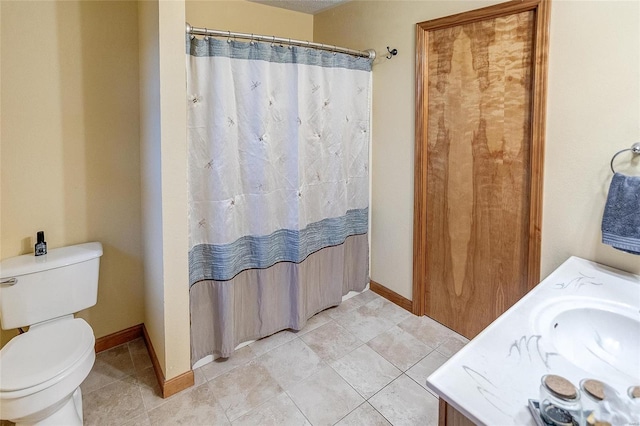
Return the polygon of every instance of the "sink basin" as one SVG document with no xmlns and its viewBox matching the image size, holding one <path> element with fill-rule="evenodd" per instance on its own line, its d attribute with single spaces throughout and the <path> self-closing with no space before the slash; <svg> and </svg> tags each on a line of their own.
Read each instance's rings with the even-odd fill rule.
<svg viewBox="0 0 640 426">
<path fill-rule="evenodd" d="M 555 352 L 573 364 L 589 373 L 601 375 L 623 375 L 635 382 L 640 375 L 640 310 L 631 306 L 590 299 L 574 299 L 561 301 L 547 305 L 538 318 L 538 327 L 544 343 L 551 346 L 550 351 Z"/>
</svg>

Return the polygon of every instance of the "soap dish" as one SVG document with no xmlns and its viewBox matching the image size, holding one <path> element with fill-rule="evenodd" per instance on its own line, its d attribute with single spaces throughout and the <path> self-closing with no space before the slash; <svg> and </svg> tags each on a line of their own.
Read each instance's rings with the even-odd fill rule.
<svg viewBox="0 0 640 426">
<path fill-rule="evenodd" d="M 534 420 L 537 426 L 549 426 L 550 424 L 545 422 L 541 415 L 539 402 L 538 400 L 528 399 L 528 406 Z M 577 426 L 578 424 L 574 419 L 572 422 L 573 425 Z"/>
<path fill-rule="evenodd" d="M 539 404 L 538 400 L 528 399 L 528 404 L 530 412 L 531 410 L 532 416 L 537 426 L 547 426 L 544 422 L 541 417 L 540 411 Z"/>
</svg>

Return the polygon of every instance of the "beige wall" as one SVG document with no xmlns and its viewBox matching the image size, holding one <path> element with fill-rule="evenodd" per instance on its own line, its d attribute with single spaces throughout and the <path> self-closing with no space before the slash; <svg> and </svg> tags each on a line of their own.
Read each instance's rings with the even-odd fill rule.
<svg viewBox="0 0 640 426">
<path fill-rule="evenodd" d="M 612 153 L 640 139 L 639 119 L 640 43 L 639 2 L 609 2 L 556 1 L 552 4 L 547 137 L 542 253 L 542 277 L 547 275 L 570 255 L 576 255 L 640 273 L 639 259 L 600 244 L 600 221 L 610 173 L 607 168 Z M 412 299 L 412 251 L 414 140 L 415 23 L 498 3 L 493 1 L 478 2 L 458 1 L 354 1 L 316 15 L 314 21 L 314 41 L 360 49 L 373 48 L 380 54 L 373 67 L 373 103 L 372 226 L 371 279 L 408 298 Z M 391 60 L 383 58 L 387 46 L 398 49 L 399 54 Z"/>
<path fill-rule="evenodd" d="M 160 81 L 161 129 L 162 199 L 164 268 L 164 294 L 166 354 L 165 378 L 170 379 L 190 370 L 190 329 L 188 281 L 188 210 L 187 199 L 186 98 L 185 47 L 185 2 L 181 1 L 160 1 L 159 14 Z"/>
<path fill-rule="evenodd" d="M 140 223 L 137 6 L 136 2 L 33 2 L 1 1 L 1 99 L 2 113 L 1 124 L 0 257 L 5 258 L 32 252 L 36 232 L 44 229 L 49 248 L 96 240 L 103 244 L 104 254 L 101 260 L 98 304 L 79 315 L 90 323 L 98 337 L 141 323 L 144 319 Z M 2 334 L 4 343 L 13 334 Z"/>
<path fill-rule="evenodd" d="M 139 5 L 140 58 L 141 152 L 142 198 L 145 271 L 145 324 L 166 379 L 170 379 L 190 370 L 190 342 L 189 323 L 187 242 L 186 129 L 186 97 L 184 37 L 185 6 L 183 1 L 141 1 Z"/>
<path fill-rule="evenodd" d="M 308 14 L 268 6 L 243 0 L 236 0 L 194 1 L 186 0 L 186 14 L 187 22 L 196 27 L 205 27 L 220 30 L 260 34 L 305 40 L 311 40 L 313 36 L 313 16 Z"/>
<path fill-rule="evenodd" d="M 140 94 L 140 169 L 142 188 L 141 194 L 142 216 L 143 253 L 145 266 L 144 271 L 145 326 L 161 367 L 166 372 L 165 365 L 164 294 L 163 265 L 162 202 L 161 144 L 160 77 L 159 52 L 159 12 L 158 1 L 140 1 L 138 7 Z"/>
<path fill-rule="evenodd" d="M 624 253 L 602 244 L 600 228 L 603 209 L 611 177 L 609 163 L 613 154 L 640 141 L 640 1 L 556 1 L 552 6 L 549 69 L 549 81 L 542 245 L 542 275 L 546 276 L 569 256 L 575 255 L 636 273 L 640 273 L 640 257 Z M 640 162 L 636 161 L 635 166 L 625 169 L 630 174 L 640 175 Z M 616 171 L 625 171 L 623 164 L 631 165 L 630 161 L 619 161 Z"/>
</svg>

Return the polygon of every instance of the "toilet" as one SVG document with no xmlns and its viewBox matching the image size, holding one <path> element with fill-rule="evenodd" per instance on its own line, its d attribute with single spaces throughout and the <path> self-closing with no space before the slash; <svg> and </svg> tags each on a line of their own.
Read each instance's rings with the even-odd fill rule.
<svg viewBox="0 0 640 426">
<path fill-rule="evenodd" d="M 11 329 L 29 327 L 28 331 L 13 338 L 0 351 L 0 418 L 22 425 L 82 425 L 83 421 L 81 391 L 79 386 L 88 375 L 95 361 L 95 337 L 88 323 L 72 314 L 96 304 L 100 258 L 103 252 L 101 243 L 92 242 L 49 250 L 48 254 L 36 257 L 32 254 L 5 259 L 0 262 L 0 321 L 2 329 Z"/>
</svg>

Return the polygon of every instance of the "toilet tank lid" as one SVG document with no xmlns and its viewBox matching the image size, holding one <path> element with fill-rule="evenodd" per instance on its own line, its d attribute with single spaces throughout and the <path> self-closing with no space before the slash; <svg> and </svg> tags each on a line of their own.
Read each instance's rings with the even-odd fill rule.
<svg viewBox="0 0 640 426">
<path fill-rule="evenodd" d="M 29 254 L 5 259 L 0 262 L 0 278 L 18 277 L 24 275 L 62 267 L 90 260 L 102 256 L 103 252 L 101 243 L 96 242 L 87 243 L 57 248 L 49 250 L 47 255 L 39 256 L 34 256 L 34 254 Z"/>
</svg>

